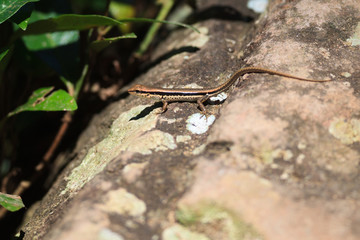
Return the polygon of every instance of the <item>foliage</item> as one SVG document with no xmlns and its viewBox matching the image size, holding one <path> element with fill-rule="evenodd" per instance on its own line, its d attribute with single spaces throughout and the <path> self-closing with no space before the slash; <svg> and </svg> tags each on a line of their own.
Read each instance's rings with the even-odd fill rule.
<svg viewBox="0 0 360 240">
<path fill-rule="evenodd" d="M 18 113 L 25 111 L 72 111 L 77 109 L 77 105 L 75 99 L 71 96 L 65 91 L 61 89 L 53 92 L 54 87 L 46 87 L 35 90 L 26 103 L 20 106 L 13 111 L 8 114 L 8 117 L 12 116 Z"/>
<path fill-rule="evenodd" d="M 8 210 L 13 212 L 18 210 L 24 207 L 25 207 L 22 201 L 21 197 L 14 195 L 12 195 L 8 194 L 0 193 L 0 205 L 4 207 Z"/>
<path fill-rule="evenodd" d="M 156 20 L 147 18 L 134 18 L 135 11 L 132 6 L 118 1 L 88 1 L 77 0 L 70 3 L 57 0 L 52 1 L 26 0 L 4 0 L 0 8 L 0 34 L 5 37 L 0 38 L 0 100 L 7 104 L 0 105 L 0 142 L 5 143 L 0 146 L 0 176 L 5 176 L 10 170 L 11 163 L 4 164 L 4 159 L 10 158 L 16 144 L 9 144 L 9 127 L 4 128 L 14 116 L 24 112 L 39 112 L 62 111 L 67 112 L 71 115 L 78 107 L 79 96 L 87 77 L 91 74 L 96 56 L 114 44 L 125 39 L 133 39 L 138 37 L 131 30 L 131 23 L 148 23 L 153 24 L 151 33 L 146 36 L 146 43 L 142 44 L 140 54 L 144 54 L 157 31 L 160 23 L 168 23 L 198 31 L 191 26 L 176 22 L 169 22 L 164 20 L 173 5 L 173 0 L 162 1 L 164 6 Z M 12 211 L 16 211 L 23 206 L 21 199 L 0 193 L 0 204 Z M 99 14 L 99 12 L 111 12 L 115 18 Z M 58 143 L 63 135 L 59 134 L 55 138 Z M 44 157 L 43 161 L 48 161 L 48 157 Z M 26 118 L 27 124 L 31 124 Z M 63 131 L 67 128 L 59 128 Z M 92 14 L 82 14 L 86 12 Z M 50 149 L 54 150 L 53 145 Z"/>
</svg>

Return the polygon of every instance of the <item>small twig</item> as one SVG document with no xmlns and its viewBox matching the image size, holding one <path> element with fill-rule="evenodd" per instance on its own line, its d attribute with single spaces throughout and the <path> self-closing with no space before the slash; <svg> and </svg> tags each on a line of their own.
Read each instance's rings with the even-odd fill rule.
<svg viewBox="0 0 360 240">
<path fill-rule="evenodd" d="M 38 164 L 35 169 L 38 170 L 41 164 L 43 163 L 47 163 L 50 159 L 57 148 L 59 144 L 66 132 L 70 122 L 72 121 L 72 112 L 66 112 L 63 117 L 62 122 L 63 122 L 52 144 L 46 153 L 43 158 L 43 161 Z"/>
</svg>

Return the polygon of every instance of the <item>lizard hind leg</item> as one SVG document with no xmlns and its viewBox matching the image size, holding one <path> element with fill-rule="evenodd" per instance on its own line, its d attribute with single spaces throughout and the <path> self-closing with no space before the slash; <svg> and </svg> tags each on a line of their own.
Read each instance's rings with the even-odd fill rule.
<svg viewBox="0 0 360 240">
<path fill-rule="evenodd" d="M 205 95 L 205 96 L 197 100 L 197 103 L 201 111 L 204 115 L 208 115 L 207 112 L 207 111 L 203 103 L 210 97 L 207 95 Z"/>
<path fill-rule="evenodd" d="M 163 104 L 162 109 L 159 113 L 161 114 L 167 111 L 168 103 L 167 101 L 163 100 L 162 101 Z"/>
</svg>

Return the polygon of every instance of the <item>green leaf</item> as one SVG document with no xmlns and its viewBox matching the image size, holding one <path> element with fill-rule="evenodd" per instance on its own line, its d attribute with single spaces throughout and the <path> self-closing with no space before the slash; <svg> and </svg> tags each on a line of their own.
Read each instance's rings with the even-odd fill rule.
<svg viewBox="0 0 360 240">
<path fill-rule="evenodd" d="M 42 88 L 35 90 L 26 103 L 18 107 L 12 112 L 9 113 L 8 116 L 9 117 L 21 112 L 26 111 L 72 111 L 77 109 L 77 105 L 75 99 L 71 96 L 64 90 L 59 90 L 55 91 L 50 94 L 54 87 L 45 87 L 47 88 Z"/>
<path fill-rule="evenodd" d="M 78 41 L 79 39 L 79 32 L 77 31 L 65 31 L 63 32 L 57 32 L 44 34 L 24 36 L 23 38 L 25 46 L 31 51 L 35 51 L 53 48 L 60 46 L 64 46 Z"/>
<path fill-rule="evenodd" d="M 100 40 L 92 42 L 90 45 L 90 47 L 94 50 L 98 52 L 100 51 L 111 44 L 122 39 L 134 38 L 138 38 L 137 37 L 134 33 L 130 33 L 128 34 L 124 34 L 126 35 L 110 38 L 105 38 L 104 40 Z"/>
<path fill-rule="evenodd" d="M 26 30 L 28 24 L 29 18 L 27 18 L 22 21 L 18 23 L 19 28 L 23 29 L 21 30 Z"/>
<path fill-rule="evenodd" d="M 35 35 L 23 36 L 23 40 L 27 48 L 32 51 L 36 51 L 41 50 L 53 48 L 60 46 L 64 46 L 78 41 L 79 39 L 79 31 L 63 31 L 61 32 L 47 33 Z M 32 23 L 42 20 L 58 17 L 60 15 L 55 12 L 46 12 L 46 13 L 38 11 L 34 11 L 31 16 L 30 21 Z"/>
<path fill-rule="evenodd" d="M 16 13 L 10 19 L 13 23 L 17 24 L 18 27 L 25 31 L 27 27 L 32 13 L 34 8 L 34 3 L 29 3 L 25 5 Z"/>
<path fill-rule="evenodd" d="M 17 34 L 24 35 L 42 34 L 43 33 L 62 31 L 79 30 L 83 30 L 101 26 L 114 26 L 118 25 L 122 23 L 114 19 L 107 17 L 99 15 L 85 15 L 69 14 L 65 14 L 58 17 L 46 19 L 44 20 L 40 20 L 29 25 L 27 31 L 23 32 L 17 32 Z"/>
<path fill-rule="evenodd" d="M 36 2 L 40 0 L 3 0 L 0 6 L 0 24 L 7 20 L 8 19 L 12 16 L 24 5 L 29 2 Z"/>
<path fill-rule="evenodd" d="M 65 14 L 58 17 L 40 20 L 29 25 L 27 31 L 23 32 L 19 32 L 16 34 L 25 35 L 41 34 L 44 33 L 62 31 L 79 30 L 83 30 L 101 26 L 114 26 L 122 24 L 125 22 L 142 22 L 161 23 L 172 24 L 180 26 L 189 28 L 197 32 L 199 32 L 197 29 L 189 25 L 177 22 L 165 21 L 143 18 L 132 18 L 122 19 L 119 21 L 109 17 L 98 15 L 87 15 L 69 14 Z"/>
<path fill-rule="evenodd" d="M 15 195 L 5 194 L 0 192 L 0 205 L 12 212 L 16 211 L 24 207 L 25 207 L 20 196 Z"/>
</svg>

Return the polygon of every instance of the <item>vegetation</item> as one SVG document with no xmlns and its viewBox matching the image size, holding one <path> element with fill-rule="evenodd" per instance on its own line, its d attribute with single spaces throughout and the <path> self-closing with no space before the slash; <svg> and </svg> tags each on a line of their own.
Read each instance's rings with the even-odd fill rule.
<svg viewBox="0 0 360 240">
<path fill-rule="evenodd" d="M 25 196 L 29 188 L 44 193 L 47 186 L 35 186 L 41 179 L 48 183 L 53 180 L 48 175 L 54 167 L 52 161 L 58 152 L 62 141 L 68 147 L 73 144 L 82 127 L 86 125 L 92 114 L 101 109 L 106 103 L 117 95 L 118 89 L 132 79 L 136 74 L 136 69 L 156 37 L 162 23 L 168 23 L 195 29 L 187 25 L 175 22 L 164 21 L 174 4 L 174 0 L 161 0 L 157 6 L 146 1 L 136 6 L 119 1 L 88 1 L 78 0 L 72 1 L 4 0 L 0 8 L 0 99 L 0 172 L 1 182 L 0 203 L 4 208 L 0 208 L 0 219 L 6 215 L 7 210 L 16 211 L 24 207 L 20 195 L 25 197 L 30 202 L 40 199 L 42 194 Z M 58 172 L 65 166 L 57 166 Z M 143 42 L 135 39 L 139 35 Z"/>
</svg>

